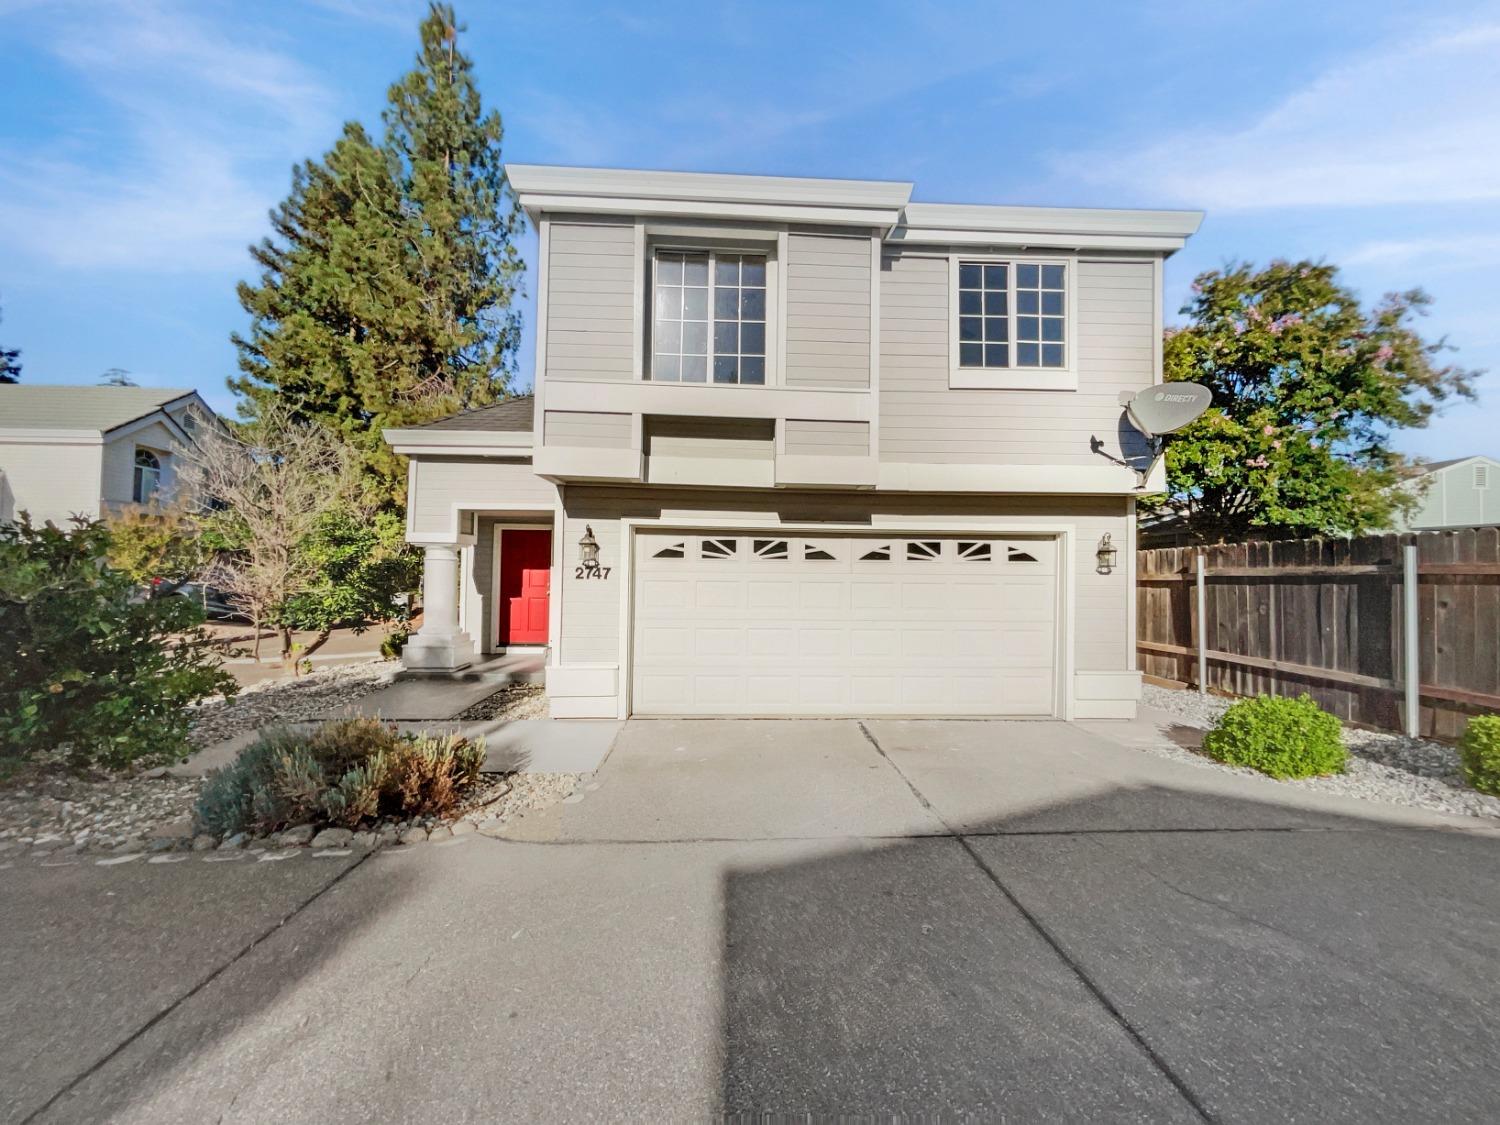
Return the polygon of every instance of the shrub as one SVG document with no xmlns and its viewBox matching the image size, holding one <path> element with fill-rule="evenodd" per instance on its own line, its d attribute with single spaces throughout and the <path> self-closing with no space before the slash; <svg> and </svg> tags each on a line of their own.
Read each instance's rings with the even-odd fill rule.
<svg viewBox="0 0 1500 1125">
<path fill-rule="evenodd" d="M 1461 763 L 1466 781 L 1474 790 L 1500 797 L 1500 715 L 1480 715 L 1470 720 L 1459 743 Z"/>
<path fill-rule="evenodd" d="M 0 523 L 0 634 L 8 648 L 0 665 L 0 760 L 31 760 L 62 749 L 75 767 L 93 764 L 117 767 L 136 761 L 168 761 L 187 754 L 188 703 L 237 690 L 233 679 L 221 670 L 210 639 L 200 630 L 200 612 L 187 598 L 140 599 L 130 577 L 106 564 L 111 541 L 105 524 L 79 519 L 66 531 L 49 524 L 35 528 L 24 513 L 15 523 Z"/>
<path fill-rule="evenodd" d="M 1306 693 L 1296 699 L 1266 696 L 1243 700 L 1232 705 L 1205 737 L 1202 750 L 1210 756 L 1227 764 L 1250 767 L 1275 778 L 1304 778 L 1345 771 L 1348 755 L 1340 737 L 1341 725 L 1337 717 L 1322 711 Z"/>
<path fill-rule="evenodd" d="M 196 819 L 203 830 L 222 836 L 244 831 L 267 832 L 297 823 L 322 822 L 353 828 L 384 815 L 411 816 L 439 815 L 452 809 L 478 777 L 484 760 L 484 744 L 457 737 L 403 736 L 378 720 L 358 718 L 326 723 L 305 736 L 283 729 L 272 730 L 241 753 L 232 764 L 209 775 L 196 807 Z"/>
</svg>

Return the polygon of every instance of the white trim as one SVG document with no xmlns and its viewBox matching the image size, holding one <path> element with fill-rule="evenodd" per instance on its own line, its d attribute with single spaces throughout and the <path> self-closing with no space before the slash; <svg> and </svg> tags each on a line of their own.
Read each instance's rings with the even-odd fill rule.
<svg viewBox="0 0 1500 1125">
<path fill-rule="evenodd" d="M 839 487 L 865 489 L 873 489 L 878 481 L 879 469 L 878 460 L 873 456 L 839 456 L 804 454 L 789 454 L 778 452 L 775 461 L 775 486 L 779 488 L 798 487 L 814 488 L 823 487 Z"/>
<path fill-rule="evenodd" d="M 913 184 L 901 181 L 790 177 L 506 163 L 505 170 L 514 190 L 521 194 L 636 198 L 728 202 L 788 203 L 842 207 L 900 208 L 908 202 Z"/>
<path fill-rule="evenodd" d="M 638 531 L 720 531 L 733 534 L 763 532 L 773 526 L 778 534 L 835 536 L 860 535 L 948 535 L 969 534 L 989 536 L 1026 535 L 1055 539 L 1057 546 L 1057 603 L 1055 649 L 1058 658 L 1053 695 L 1053 716 L 1071 721 L 1075 714 L 1074 683 L 1075 670 L 1076 564 L 1077 525 L 1072 522 L 1039 522 L 1033 517 L 1004 517 L 936 523 L 912 522 L 908 516 L 891 523 L 773 523 L 673 516 L 652 518 L 621 517 L 619 570 L 622 583 L 619 623 L 618 719 L 628 719 L 632 707 L 633 655 L 634 564 Z"/>
<path fill-rule="evenodd" d="M 899 221 L 900 209 L 863 209 L 801 205 L 725 203 L 696 200 L 664 200 L 641 198 L 617 198 L 582 195 L 547 195 L 527 193 L 520 196 L 521 205 L 528 215 L 536 218 L 546 213 L 575 212 L 629 216 L 654 216 L 796 223 L 818 225 L 840 225 L 889 229 Z"/>
<path fill-rule="evenodd" d="M 389 429 L 382 431 L 382 438 L 396 453 L 407 456 L 479 455 L 516 458 L 529 454 L 533 446 L 534 433 L 530 431 L 459 430 L 423 427 L 408 429 Z"/>
<path fill-rule="evenodd" d="M 637 414 L 680 414 L 718 417 L 822 420 L 827 421 L 871 421 L 876 408 L 868 388 L 814 388 L 729 384 L 715 385 L 644 381 L 557 379 L 549 388 L 550 409 Z"/>
<path fill-rule="evenodd" d="M 1074 391 L 1078 390 L 1079 370 L 1077 353 L 1078 317 L 1078 257 L 1074 255 L 1045 256 L 1022 254 L 949 252 L 948 257 L 948 338 L 949 388 L 956 389 Z M 1007 268 L 1007 353 L 1013 364 L 1007 368 L 960 367 L 959 308 L 959 278 L 961 262 L 985 264 L 1005 264 Z M 1065 363 L 1063 367 L 1021 367 L 1015 365 L 1017 322 L 1020 316 L 1016 301 L 1018 269 L 1020 265 L 1060 265 L 1064 267 L 1065 333 L 1063 343 Z"/>
<path fill-rule="evenodd" d="M 556 546 L 559 533 L 555 524 L 535 522 L 497 521 L 492 528 L 491 597 L 493 603 L 492 620 L 485 624 L 490 644 L 481 650 L 488 652 L 543 650 L 554 643 L 552 620 L 552 603 L 554 590 L 559 585 Z M 548 531 L 551 536 L 549 543 L 549 603 L 548 640 L 542 643 L 506 644 L 500 634 L 501 618 L 501 577 L 502 533 L 506 530 Z"/>
<path fill-rule="evenodd" d="M 871 267 L 869 293 L 870 317 L 869 352 L 869 392 L 874 405 L 868 431 L 868 453 L 873 460 L 878 461 L 880 445 L 880 425 L 881 421 L 880 396 L 881 369 L 880 358 L 881 293 L 880 282 L 883 253 L 882 240 L 878 237 L 871 237 Z"/>
<path fill-rule="evenodd" d="M 516 503 L 497 504 L 491 498 L 479 500 L 459 500 L 451 503 L 445 530 L 417 533 L 407 532 L 406 541 L 415 545 L 432 546 L 461 546 L 474 541 L 477 534 L 477 521 L 483 513 L 491 513 L 500 518 L 505 518 L 532 513 L 552 513 L 555 509 L 555 504 Z M 472 534 L 461 533 L 461 517 L 467 513 L 474 514 L 476 521 L 476 532 Z M 409 495 L 408 502 L 409 513 L 414 507 Z"/>
<path fill-rule="evenodd" d="M 1156 257 L 1153 261 L 1153 308 L 1154 330 L 1152 335 L 1153 349 L 1152 359 L 1154 384 L 1162 382 L 1164 375 L 1164 257 Z"/>
<path fill-rule="evenodd" d="M 1127 498 L 1125 558 L 1125 578 L 1127 589 L 1126 618 L 1126 669 L 1133 671 L 1137 669 L 1138 594 L 1137 587 L 1137 499 L 1132 496 Z"/>
<path fill-rule="evenodd" d="M 645 379 L 645 338 L 649 326 L 654 323 L 654 315 L 648 316 L 647 301 L 649 297 L 653 303 L 654 314 L 654 295 L 647 293 L 646 274 L 649 267 L 654 285 L 655 265 L 654 254 L 647 260 L 647 229 L 643 220 L 637 219 L 634 224 L 633 245 L 634 259 L 632 301 L 633 328 L 632 335 L 632 378 L 637 381 Z"/>
<path fill-rule="evenodd" d="M 555 482 L 567 479 L 633 483 L 644 479 L 644 456 L 640 447 L 617 449 L 589 447 L 547 446 L 538 449 L 533 459 L 533 470 L 536 475 Z"/>
<path fill-rule="evenodd" d="M 561 658 L 563 630 L 563 595 L 567 584 L 562 580 L 565 573 L 564 538 L 567 517 L 564 496 L 564 485 L 558 484 L 555 490 L 556 497 L 553 510 L 553 536 L 552 565 L 555 578 L 554 587 L 549 594 L 549 630 L 550 662 L 556 664 Z"/>
</svg>

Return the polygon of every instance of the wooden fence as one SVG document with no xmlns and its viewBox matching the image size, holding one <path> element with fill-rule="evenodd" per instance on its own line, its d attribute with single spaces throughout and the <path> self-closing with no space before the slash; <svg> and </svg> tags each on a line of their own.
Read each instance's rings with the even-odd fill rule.
<svg viewBox="0 0 1500 1125">
<path fill-rule="evenodd" d="M 1406 612 L 1415 616 L 1420 698 L 1418 730 L 1443 738 L 1457 737 L 1471 714 L 1500 710 L 1500 528 L 1487 528 L 1377 536 L 1347 541 L 1314 540 L 1146 550 L 1137 555 L 1138 655 L 1147 680 L 1178 685 L 1205 683 L 1209 689 L 1237 696 L 1309 693 L 1325 708 L 1355 723 L 1393 730 L 1406 729 Z M 1417 599 L 1407 606 L 1404 557 L 1407 544 L 1416 545 Z M 1198 569 L 1200 553 L 1204 565 L 1202 641 L 1206 649 L 1206 672 L 1199 671 Z"/>
</svg>

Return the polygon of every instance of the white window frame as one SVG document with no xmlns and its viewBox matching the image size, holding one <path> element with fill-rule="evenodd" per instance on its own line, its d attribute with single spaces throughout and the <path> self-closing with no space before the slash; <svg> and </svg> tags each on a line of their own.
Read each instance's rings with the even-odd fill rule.
<svg viewBox="0 0 1500 1125">
<path fill-rule="evenodd" d="M 1078 257 L 1071 255 L 1045 255 L 954 252 L 948 255 L 949 339 L 949 387 L 956 389 L 987 389 L 1076 391 L 1078 387 L 1077 328 Z M 1017 368 L 960 367 L 959 360 L 959 262 L 1009 265 L 1007 278 L 1009 333 L 1009 346 L 1014 357 L 1016 311 L 1015 294 L 1017 265 L 1060 265 L 1064 267 L 1065 319 L 1063 344 L 1065 363 L 1063 367 Z"/>
<path fill-rule="evenodd" d="M 707 245 L 687 240 L 657 237 L 647 241 L 645 252 L 649 260 L 649 284 L 642 300 L 640 381 L 659 382 L 651 377 L 654 361 L 655 297 L 660 253 L 708 254 L 709 258 L 708 378 L 705 383 L 664 380 L 661 385 L 698 387 L 707 386 L 729 391 L 737 389 L 757 390 L 781 385 L 779 303 L 781 290 L 779 258 L 775 242 L 718 243 Z M 713 358 L 714 294 L 716 287 L 714 264 L 716 257 L 722 255 L 761 257 L 766 261 L 765 361 L 765 382 L 761 384 L 713 382 Z"/>
<path fill-rule="evenodd" d="M 161 493 L 164 480 L 164 455 L 156 451 L 143 446 L 135 446 L 132 456 L 132 502 L 139 504 L 148 504 Z M 139 459 L 143 453 L 153 459 L 156 463 L 154 468 L 140 464 Z M 154 482 L 148 492 L 145 487 L 148 473 L 153 474 Z"/>
</svg>

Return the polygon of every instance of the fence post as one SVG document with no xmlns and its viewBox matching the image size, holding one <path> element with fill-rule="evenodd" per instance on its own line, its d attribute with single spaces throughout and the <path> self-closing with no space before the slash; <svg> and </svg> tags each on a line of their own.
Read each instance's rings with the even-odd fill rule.
<svg viewBox="0 0 1500 1125">
<path fill-rule="evenodd" d="M 1405 695 L 1405 730 L 1407 735 L 1414 738 L 1420 736 L 1420 652 L 1419 629 L 1419 573 L 1418 548 L 1414 542 L 1404 545 L 1403 624 L 1404 689 Z"/>
<path fill-rule="evenodd" d="M 1197 654 L 1198 687 L 1200 696 L 1206 696 L 1207 684 L 1206 595 L 1206 553 L 1200 550 L 1197 554 L 1196 584 Z"/>
</svg>

